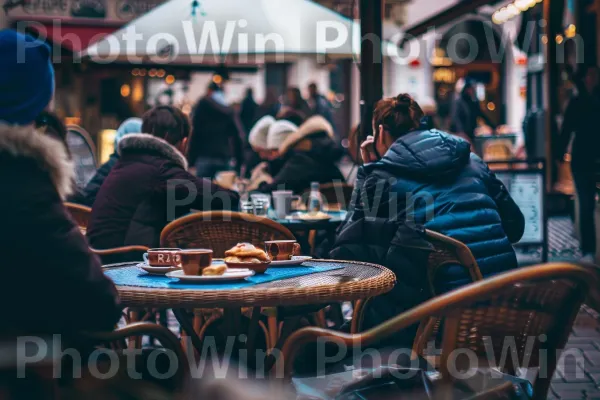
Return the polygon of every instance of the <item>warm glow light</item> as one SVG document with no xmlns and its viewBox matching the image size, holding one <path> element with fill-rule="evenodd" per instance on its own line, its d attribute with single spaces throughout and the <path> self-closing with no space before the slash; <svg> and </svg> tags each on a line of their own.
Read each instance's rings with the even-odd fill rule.
<svg viewBox="0 0 600 400">
<path fill-rule="evenodd" d="M 543 35 L 541 41 L 542 39 L 542 43 L 544 44 L 548 44 L 548 39 L 547 35 Z"/>
<path fill-rule="evenodd" d="M 189 104 L 184 104 L 181 109 L 183 113 L 187 114 L 188 116 L 191 113 L 192 109 L 191 105 Z"/>
<path fill-rule="evenodd" d="M 154 77 L 158 74 L 157 73 L 156 69 L 150 69 L 149 74 L 148 72 L 149 77 Z"/>
<path fill-rule="evenodd" d="M 147 71 L 145 69 L 141 69 L 139 73 L 139 76 L 146 76 Z"/>
<path fill-rule="evenodd" d="M 174 76 L 172 75 L 167 75 L 165 79 L 165 81 L 168 85 L 172 85 L 175 81 L 176 80 Z"/>
<path fill-rule="evenodd" d="M 570 24 L 565 31 L 565 35 L 567 38 L 571 38 L 575 37 L 577 33 L 577 29 L 575 25 L 574 24 Z"/>
<path fill-rule="evenodd" d="M 156 74 L 157 76 L 157 77 L 161 78 L 165 77 L 166 73 L 164 69 L 159 69 Z"/>
<path fill-rule="evenodd" d="M 123 84 L 121 87 L 120 92 L 122 97 L 128 97 L 131 93 L 131 89 L 130 85 L 126 84 Z"/>
<path fill-rule="evenodd" d="M 563 43 L 564 39 L 564 38 L 561 34 L 557 34 L 555 39 L 557 44 L 559 44 L 559 45 Z"/>
<path fill-rule="evenodd" d="M 132 75 L 135 76 L 136 76 L 140 75 L 140 70 L 138 68 L 134 68 L 132 71 Z"/>
<path fill-rule="evenodd" d="M 509 4 L 507 7 L 507 11 L 509 14 L 511 18 L 516 16 L 520 14 L 520 10 L 513 4 Z"/>
<path fill-rule="evenodd" d="M 101 164 L 103 164 L 108 161 L 109 157 L 114 153 L 114 143 L 116 135 L 116 130 L 106 129 L 99 132 L 99 160 Z"/>
<path fill-rule="evenodd" d="M 487 104 L 487 108 L 489 111 L 493 111 L 497 108 L 496 107 L 495 103 L 491 102 L 490 102 L 488 103 Z"/>
<path fill-rule="evenodd" d="M 218 85 L 222 83 L 223 79 L 221 75 L 214 75 L 213 78 L 213 82 Z"/>
<path fill-rule="evenodd" d="M 143 80 L 139 79 L 135 80 L 134 80 L 133 84 L 132 93 L 132 100 L 135 102 L 139 102 L 143 100 L 144 96 L 144 91 Z"/>
</svg>

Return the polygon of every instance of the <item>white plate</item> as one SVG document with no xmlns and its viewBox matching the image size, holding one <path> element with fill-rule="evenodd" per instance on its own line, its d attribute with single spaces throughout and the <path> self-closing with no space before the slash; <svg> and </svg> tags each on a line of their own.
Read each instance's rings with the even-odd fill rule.
<svg viewBox="0 0 600 400">
<path fill-rule="evenodd" d="M 169 266 L 149 266 L 149 265 L 145 263 L 141 263 L 137 265 L 137 266 L 146 272 L 153 275 L 164 275 L 167 273 L 178 269 L 177 267 Z"/>
<path fill-rule="evenodd" d="M 199 276 L 185 275 L 183 270 L 179 270 L 170 272 L 165 275 L 168 277 L 178 279 L 181 281 L 192 282 L 203 282 L 226 281 L 230 281 L 243 280 L 256 274 L 254 271 L 246 269 L 229 269 L 225 274 L 218 276 Z"/>
<path fill-rule="evenodd" d="M 308 256 L 293 256 L 291 260 L 273 261 L 271 262 L 270 267 L 292 266 L 300 265 L 304 262 L 311 260 L 312 260 L 312 257 Z"/>
</svg>

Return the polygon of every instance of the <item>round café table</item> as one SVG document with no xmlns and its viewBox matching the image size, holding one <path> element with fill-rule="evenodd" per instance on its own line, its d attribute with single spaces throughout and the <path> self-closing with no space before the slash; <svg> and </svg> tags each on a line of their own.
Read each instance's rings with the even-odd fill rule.
<svg viewBox="0 0 600 400">
<path fill-rule="evenodd" d="M 163 277 L 150 278 L 135 264 L 130 263 L 104 266 L 104 273 L 115 282 L 123 307 L 150 309 L 172 309 L 183 330 L 187 333 L 196 349 L 202 352 L 202 341 L 195 331 L 186 310 L 219 308 L 224 310 L 224 321 L 231 332 L 239 332 L 242 308 L 253 308 L 248 343 L 252 343 L 257 330 L 262 307 L 306 306 L 367 299 L 386 293 L 394 287 L 396 280 L 395 275 L 388 269 L 378 265 L 358 262 L 327 260 L 310 260 L 297 267 L 297 274 L 291 266 L 283 269 L 272 267 L 262 276 L 256 275 L 248 280 L 262 281 L 278 275 L 293 277 L 261 283 L 245 282 L 233 287 L 229 284 L 216 285 L 197 284 L 181 284 L 171 278 Z M 309 273 L 293 276 L 308 270 Z"/>
</svg>

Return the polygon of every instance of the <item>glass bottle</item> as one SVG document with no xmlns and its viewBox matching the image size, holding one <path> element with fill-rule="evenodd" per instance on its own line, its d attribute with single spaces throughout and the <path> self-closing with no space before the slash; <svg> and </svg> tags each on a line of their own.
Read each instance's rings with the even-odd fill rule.
<svg viewBox="0 0 600 400">
<path fill-rule="evenodd" d="M 318 182 L 311 182 L 311 188 L 308 203 L 307 211 L 310 213 L 318 213 L 322 208 L 322 196 L 319 189 L 320 186 Z"/>
</svg>

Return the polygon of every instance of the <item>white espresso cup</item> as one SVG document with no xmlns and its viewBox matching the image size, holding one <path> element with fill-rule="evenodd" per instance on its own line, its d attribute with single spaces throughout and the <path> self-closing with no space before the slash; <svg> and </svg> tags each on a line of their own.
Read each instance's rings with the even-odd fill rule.
<svg viewBox="0 0 600 400">
<path fill-rule="evenodd" d="M 275 212 L 277 219 L 285 219 L 287 215 L 291 214 L 292 208 L 292 203 L 295 199 L 299 199 L 301 196 L 294 196 L 292 191 L 273 191 L 272 194 L 272 202 Z"/>
</svg>

